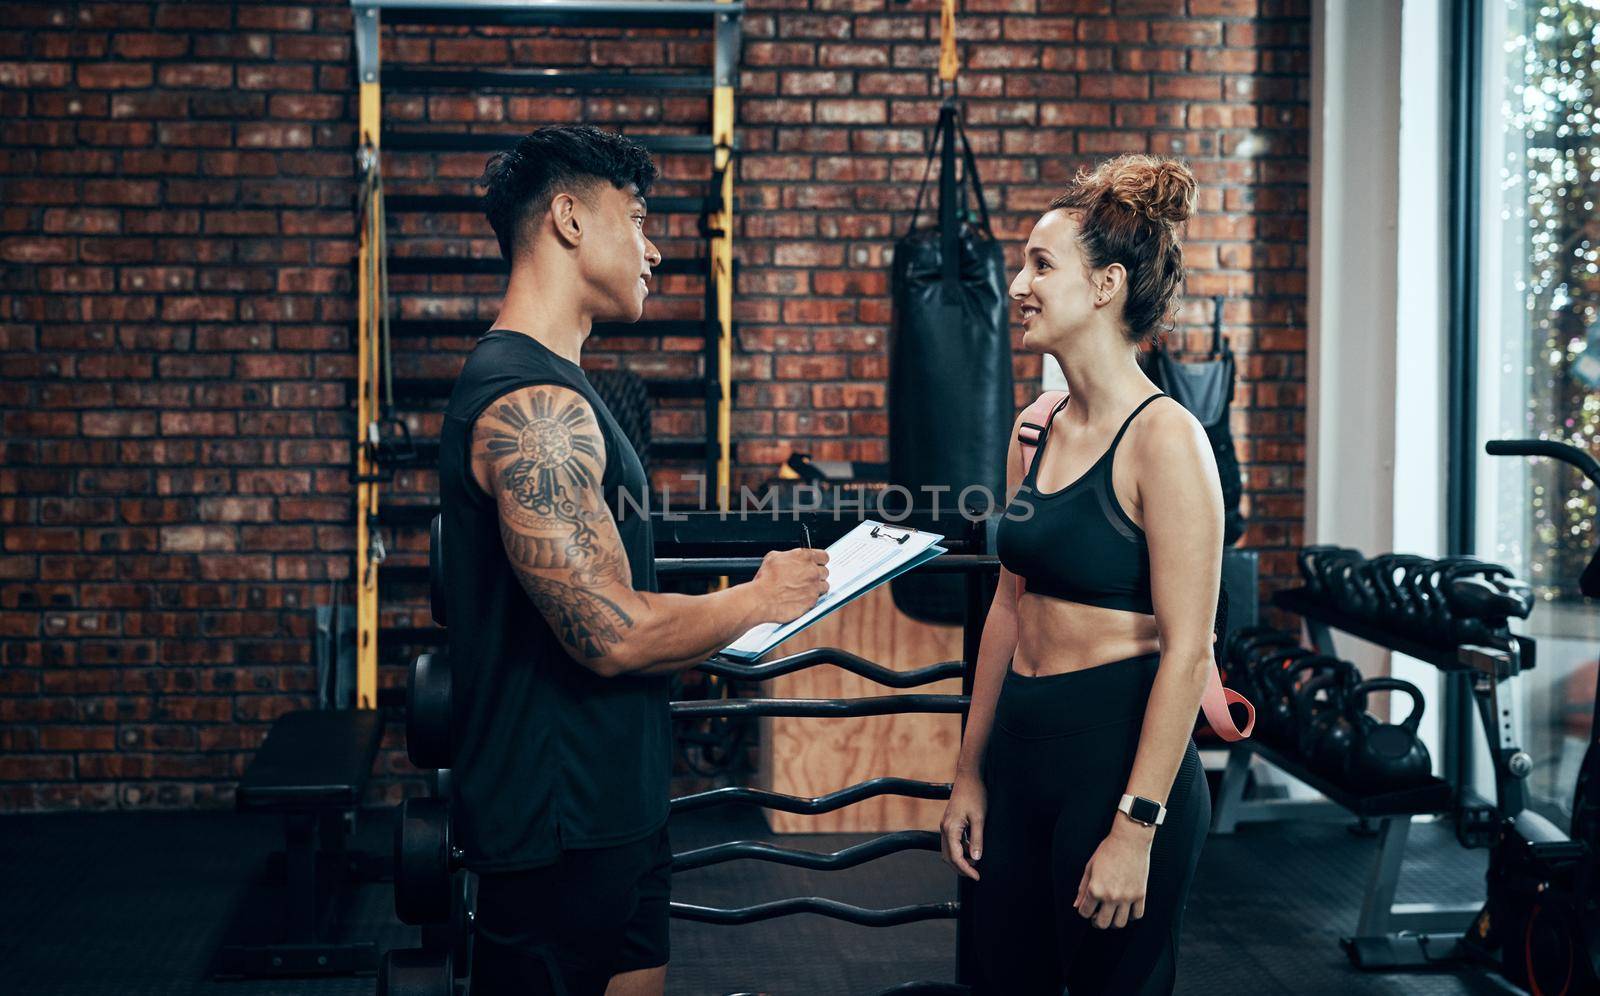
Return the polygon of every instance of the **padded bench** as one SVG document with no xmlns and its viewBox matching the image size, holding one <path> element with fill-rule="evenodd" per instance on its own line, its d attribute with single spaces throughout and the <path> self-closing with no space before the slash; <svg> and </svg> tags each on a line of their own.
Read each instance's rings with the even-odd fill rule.
<svg viewBox="0 0 1600 996">
<path fill-rule="evenodd" d="M 383 732 L 382 714 L 374 710 L 300 710 L 278 717 L 235 792 L 238 812 L 283 814 L 285 830 L 284 897 L 279 924 L 264 931 L 269 940 L 226 944 L 219 953 L 216 975 L 249 977 L 363 973 L 377 970 L 376 944 L 333 940 L 342 888 L 350 876 L 346 815 L 360 805 Z"/>
</svg>

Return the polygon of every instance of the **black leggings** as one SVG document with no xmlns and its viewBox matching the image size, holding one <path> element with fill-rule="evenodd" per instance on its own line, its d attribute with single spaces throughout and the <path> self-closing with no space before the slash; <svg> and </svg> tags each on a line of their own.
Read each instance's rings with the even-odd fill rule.
<svg viewBox="0 0 1600 996">
<path fill-rule="evenodd" d="M 1136 754 L 1145 708 L 1160 656 L 1155 653 L 1078 671 L 1029 678 L 1007 670 L 984 762 L 987 810 L 974 900 L 979 982 L 975 992 L 987 996 L 1059 996 L 1064 985 L 1071 996 L 1171 994 L 1175 983 L 1177 938 L 1187 894 L 1210 820 L 1211 802 L 1195 746 L 1190 742 L 1167 801 L 1168 814 L 1152 843 L 1144 916 L 1122 928 L 1097 929 L 1073 908 L 1084 867 L 1110 830 Z"/>
</svg>

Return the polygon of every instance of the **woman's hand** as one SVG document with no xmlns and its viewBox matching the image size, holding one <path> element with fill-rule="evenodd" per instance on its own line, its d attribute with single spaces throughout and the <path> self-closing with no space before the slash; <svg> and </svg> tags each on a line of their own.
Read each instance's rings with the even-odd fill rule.
<svg viewBox="0 0 1600 996">
<path fill-rule="evenodd" d="M 941 852 L 943 859 L 959 873 L 976 881 L 980 876 L 972 863 L 981 859 L 984 821 L 986 809 L 986 790 L 979 776 L 958 773 L 953 783 L 950 799 L 940 825 Z"/>
<path fill-rule="evenodd" d="M 1143 827 L 1118 812 L 1112 831 L 1100 844 L 1085 867 L 1074 906 L 1080 916 L 1091 919 L 1095 928 L 1122 927 L 1143 916 L 1148 876 L 1150 849 L 1155 828 Z"/>
</svg>

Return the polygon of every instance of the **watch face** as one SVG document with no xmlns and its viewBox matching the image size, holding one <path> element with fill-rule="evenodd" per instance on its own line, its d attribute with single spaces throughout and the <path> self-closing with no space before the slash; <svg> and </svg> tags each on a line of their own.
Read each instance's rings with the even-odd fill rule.
<svg viewBox="0 0 1600 996">
<path fill-rule="evenodd" d="M 1139 797 L 1132 800 L 1129 814 L 1133 819 L 1146 824 L 1154 824 L 1160 812 L 1160 806 L 1152 800 Z"/>
</svg>

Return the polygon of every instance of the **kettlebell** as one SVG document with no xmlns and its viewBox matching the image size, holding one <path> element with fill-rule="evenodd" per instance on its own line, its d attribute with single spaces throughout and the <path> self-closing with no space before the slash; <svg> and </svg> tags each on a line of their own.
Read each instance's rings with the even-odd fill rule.
<svg viewBox="0 0 1600 996">
<path fill-rule="evenodd" d="M 1366 561 L 1364 557 L 1352 551 L 1350 555 L 1342 555 L 1331 568 L 1327 581 L 1337 607 L 1344 612 L 1362 619 L 1373 617 L 1377 600 L 1369 579 L 1363 571 Z"/>
<path fill-rule="evenodd" d="M 1509 569 L 1499 564 L 1464 564 L 1445 569 L 1440 587 L 1451 610 L 1451 638 L 1456 644 L 1477 643 L 1505 645 L 1509 638 L 1508 617 L 1526 618 L 1533 607 L 1532 588 L 1516 580 Z"/>
<path fill-rule="evenodd" d="M 1301 687 L 1311 678 L 1324 672 L 1335 671 L 1348 665 L 1333 656 L 1312 652 L 1286 663 L 1277 676 L 1275 694 L 1268 693 L 1266 711 L 1269 718 L 1269 738 L 1296 754 L 1301 749 L 1298 722 L 1298 698 Z M 1258 724 L 1261 717 L 1258 711 Z"/>
<path fill-rule="evenodd" d="M 1271 627 L 1261 626 L 1238 632 L 1230 642 L 1230 651 L 1223 672 L 1224 684 L 1243 695 L 1252 702 L 1263 701 L 1260 682 L 1255 672 L 1260 656 L 1270 651 L 1281 652 L 1299 646 L 1296 635 Z"/>
<path fill-rule="evenodd" d="M 1342 776 L 1352 744 L 1354 729 L 1347 716 L 1349 690 L 1360 680 L 1359 671 L 1350 662 L 1343 662 L 1348 667 L 1319 674 L 1304 684 L 1298 696 L 1302 754 L 1313 768 L 1335 777 Z"/>
<path fill-rule="evenodd" d="M 1473 568 L 1487 568 L 1496 566 L 1473 557 L 1460 556 L 1443 558 L 1435 562 L 1434 568 L 1420 577 L 1420 588 L 1429 599 L 1430 610 L 1425 628 L 1427 639 L 1440 645 L 1454 646 L 1458 644 L 1456 617 L 1445 590 L 1450 579 L 1454 576 L 1470 574 Z"/>
<path fill-rule="evenodd" d="M 1437 568 L 1437 562 L 1430 558 L 1419 558 L 1405 567 L 1404 575 L 1396 582 L 1405 592 L 1412 606 L 1412 611 L 1409 616 L 1407 635 L 1423 641 L 1429 640 L 1435 609 L 1427 580 Z"/>
<path fill-rule="evenodd" d="M 1335 545 L 1326 544 L 1304 546 L 1297 554 L 1297 563 L 1305 583 L 1306 592 L 1313 597 L 1320 599 L 1325 597 L 1325 589 L 1320 567 L 1317 562 L 1319 557 L 1344 549 Z"/>
<path fill-rule="evenodd" d="M 1369 561 L 1372 578 L 1380 597 L 1378 621 L 1396 632 L 1408 634 L 1415 628 L 1418 609 L 1409 588 L 1405 583 L 1412 565 L 1427 560 L 1417 555 L 1391 553 L 1382 555 Z"/>
<path fill-rule="evenodd" d="M 1299 642 L 1295 636 L 1279 628 L 1268 625 L 1257 625 L 1238 629 L 1231 633 L 1223 646 L 1223 658 L 1226 663 L 1239 664 L 1244 660 L 1250 648 L 1261 643 L 1272 642 Z"/>
<path fill-rule="evenodd" d="M 1348 780 L 1353 789 L 1365 792 L 1397 791 L 1424 783 L 1431 777 L 1431 756 L 1416 734 L 1424 711 L 1424 699 L 1419 689 L 1411 683 L 1394 677 L 1380 677 L 1361 682 L 1349 690 L 1348 700 L 1354 721 L 1353 746 L 1349 755 Z M 1384 691 L 1402 692 L 1412 699 L 1413 709 L 1401 723 L 1383 723 L 1363 710 L 1369 695 Z"/>
<path fill-rule="evenodd" d="M 1341 784 L 1349 778 L 1350 753 L 1355 747 L 1355 720 L 1350 711 L 1350 688 L 1334 684 L 1339 696 L 1338 708 L 1325 711 L 1317 716 L 1317 725 L 1307 761 L 1316 769 Z M 1322 676 L 1331 680 L 1332 676 Z"/>
<path fill-rule="evenodd" d="M 1340 576 L 1344 564 L 1352 560 L 1360 561 L 1365 559 L 1356 549 L 1330 545 L 1317 545 L 1302 551 L 1301 567 L 1308 580 L 1307 589 L 1309 594 L 1324 604 L 1335 605 L 1341 603 Z"/>
<path fill-rule="evenodd" d="M 1251 687 L 1259 696 L 1251 700 L 1257 704 L 1257 732 L 1266 740 L 1276 743 L 1281 740 L 1279 719 L 1273 707 L 1279 695 L 1279 683 L 1285 670 L 1299 660 L 1315 655 L 1316 651 L 1296 645 L 1292 647 L 1273 647 L 1260 649 L 1250 660 Z"/>
<path fill-rule="evenodd" d="M 1422 607 L 1419 617 L 1419 628 L 1416 635 L 1422 640 L 1441 644 L 1449 642 L 1450 612 L 1439 586 L 1439 581 L 1446 566 L 1444 561 L 1435 560 L 1412 575 L 1413 589 Z"/>
</svg>

